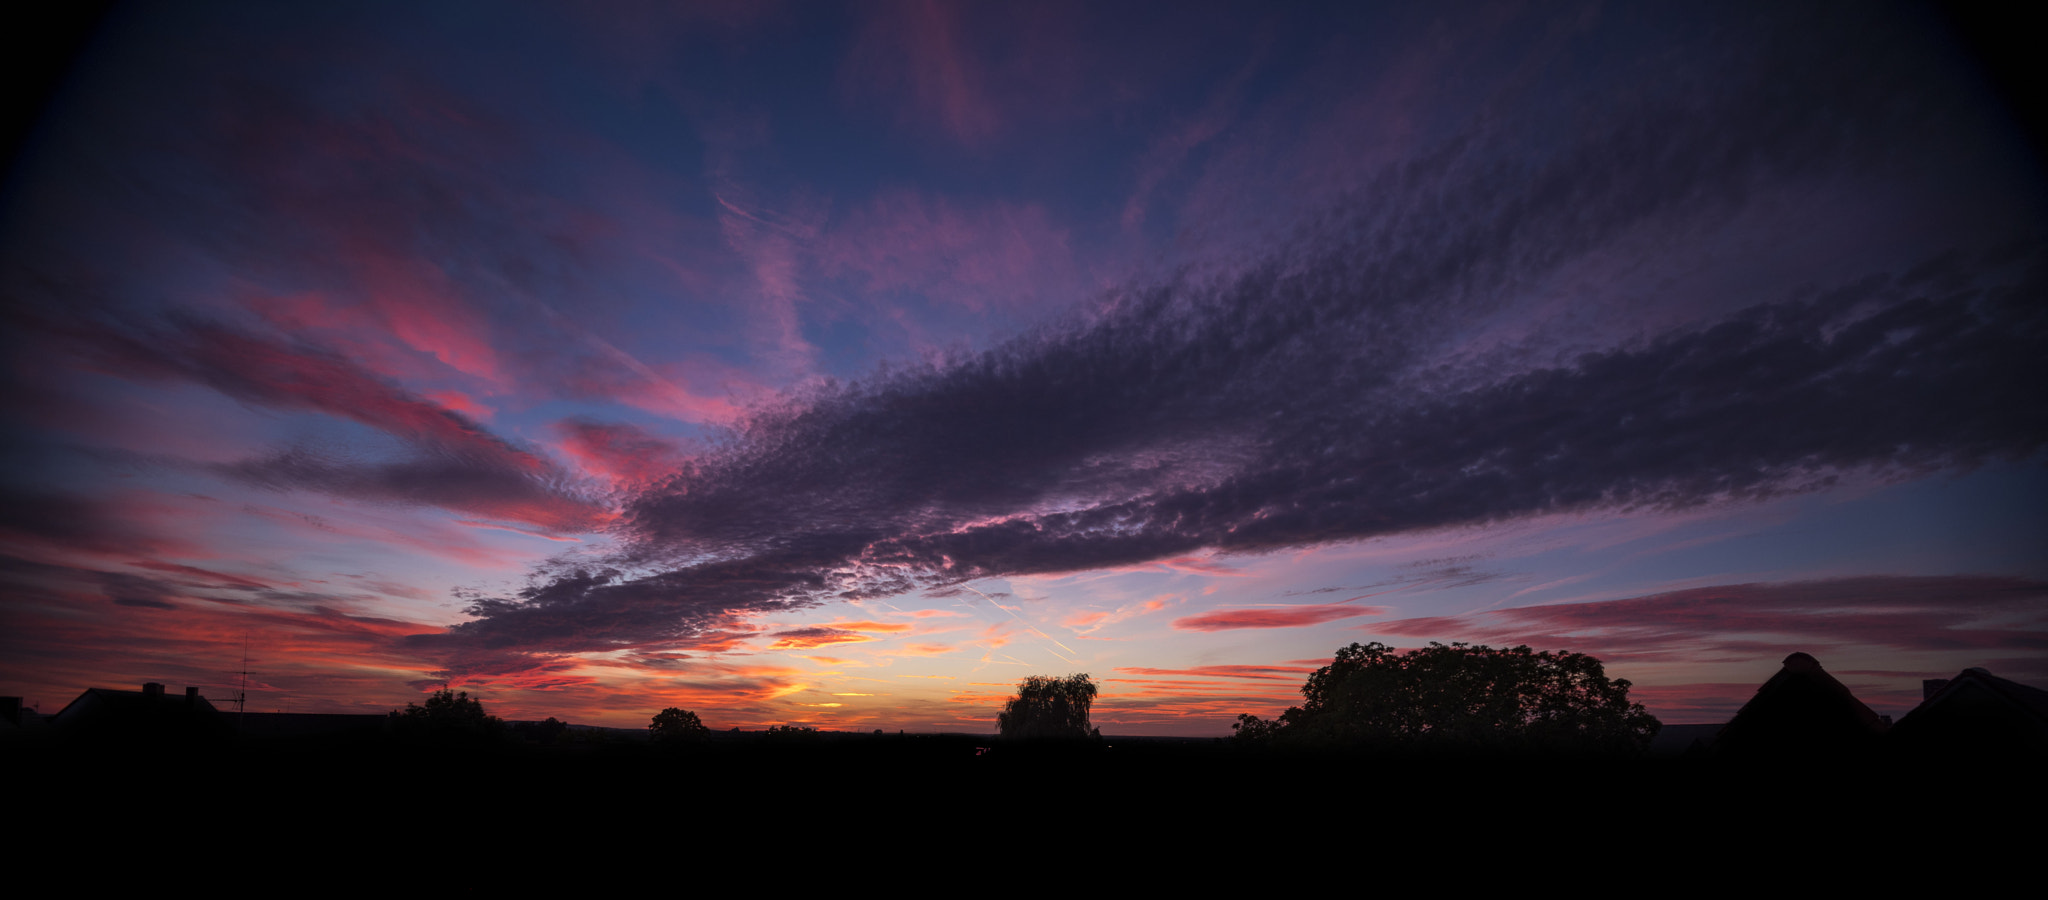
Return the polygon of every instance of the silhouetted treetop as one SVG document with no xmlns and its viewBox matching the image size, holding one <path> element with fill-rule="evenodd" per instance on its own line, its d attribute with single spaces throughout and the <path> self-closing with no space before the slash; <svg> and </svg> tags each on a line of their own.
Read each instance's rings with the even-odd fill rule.
<svg viewBox="0 0 2048 900">
<path fill-rule="evenodd" d="M 651 737 L 660 742 L 677 742 L 702 740 L 710 732 L 694 712 L 673 707 L 662 710 L 653 717 L 648 727 Z"/>
<path fill-rule="evenodd" d="M 1304 705 L 1288 709 L 1276 722 L 1242 714 L 1235 726 L 1239 739 L 1303 744 L 1505 751 L 1638 752 L 1646 748 L 1660 726 L 1639 704 L 1629 702 L 1627 679 L 1608 680 L 1598 659 L 1578 653 L 1437 643 L 1402 654 L 1380 643 L 1353 644 L 1338 651 L 1332 664 L 1316 671 L 1303 686 Z"/>
<path fill-rule="evenodd" d="M 1089 724 L 1089 712 L 1098 689 L 1085 673 L 1060 678 L 1052 676 L 1028 676 L 1019 684 L 1018 693 L 1009 700 L 998 717 L 999 734 L 1006 738 L 1085 738 L 1098 734 Z"/>
<path fill-rule="evenodd" d="M 815 727 L 797 724 L 771 725 L 763 733 L 765 739 L 774 742 L 800 742 L 815 741 L 821 738 L 821 733 Z"/>
<path fill-rule="evenodd" d="M 409 703 L 404 712 L 394 711 L 389 715 L 400 732 L 438 737 L 497 737 L 503 732 L 504 724 L 499 718 L 486 714 L 480 700 L 468 697 L 467 693 L 443 689 L 428 697 L 424 705 Z"/>
</svg>

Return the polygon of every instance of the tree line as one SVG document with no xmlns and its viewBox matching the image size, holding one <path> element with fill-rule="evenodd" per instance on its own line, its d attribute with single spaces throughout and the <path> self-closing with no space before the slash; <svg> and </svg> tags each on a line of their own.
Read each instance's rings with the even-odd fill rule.
<svg viewBox="0 0 2048 900">
<path fill-rule="evenodd" d="M 1628 697 L 1630 681 L 1607 678 L 1600 660 L 1579 653 L 1441 643 L 1403 652 L 1376 642 L 1338 649 L 1331 663 L 1313 672 L 1300 689 L 1304 701 L 1270 720 L 1243 713 L 1232 727 L 1235 741 L 1249 747 L 1444 753 L 1538 753 L 1625 755 L 1643 752 L 1659 730 L 1659 722 Z M 1063 676 L 1035 675 L 1024 678 L 997 717 L 998 735 L 1012 740 L 1075 740 L 1101 737 L 1089 718 L 1099 688 L 1087 673 Z M 481 736 L 503 733 L 504 725 L 467 694 L 441 691 L 391 718 L 408 730 Z M 694 712 L 671 706 L 654 715 L 647 728 L 651 739 L 666 746 L 702 742 L 711 732 Z M 768 729 L 769 739 L 813 738 L 816 729 L 792 725 Z"/>
</svg>

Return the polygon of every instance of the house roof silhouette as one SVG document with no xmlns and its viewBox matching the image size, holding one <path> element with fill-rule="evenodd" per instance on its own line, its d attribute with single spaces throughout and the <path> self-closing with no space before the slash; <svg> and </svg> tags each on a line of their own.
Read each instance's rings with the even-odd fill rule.
<svg viewBox="0 0 2048 900">
<path fill-rule="evenodd" d="M 102 688 L 89 688 L 49 719 L 49 725 L 61 733 L 75 735 L 168 738 L 220 737 L 228 733 L 232 726 L 194 687 L 188 687 L 182 695 L 168 695 L 161 683 L 144 684 L 142 691 L 126 691 Z"/>
<path fill-rule="evenodd" d="M 1977 755 L 2041 757 L 2048 754 L 2048 692 L 1992 675 L 1983 668 L 1972 667 L 1945 682 L 1929 682 L 1930 691 L 1921 704 L 1899 721 L 1889 738 L 1907 752 L 1962 753 Z"/>
<path fill-rule="evenodd" d="M 1786 657 L 1780 671 L 1767 680 L 1719 733 L 1713 745 L 1718 756 L 1818 756 L 1860 752 L 1869 749 L 1887 729 L 1887 722 L 1855 697 L 1846 686 L 1827 673 L 1813 656 L 1800 651 Z"/>
</svg>

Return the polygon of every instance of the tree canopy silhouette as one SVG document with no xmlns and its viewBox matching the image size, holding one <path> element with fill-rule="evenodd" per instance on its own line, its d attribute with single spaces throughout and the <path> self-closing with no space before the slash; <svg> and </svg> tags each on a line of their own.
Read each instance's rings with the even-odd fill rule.
<svg viewBox="0 0 2048 900">
<path fill-rule="evenodd" d="M 1098 689 L 1086 673 L 1059 678 L 1052 676 L 1028 676 L 1019 684 L 1018 693 L 1009 700 L 998 717 L 999 734 L 1006 738 L 1085 738 L 1099 734 L 1089 725 L 1089 712 Z"/>
<path fill-rule="evenodd" d="M 648 727 L 651 738 L 666 743 L 702 740 L 710 732 L 694 712 L 673 707 L 662 710 L 653 717 Z"/>
<path fill-rule="evenodd" d="M 389 716 L 400 733 L 431 737 L 439 739 L 499 737 L 504 729 L 504 721 L 486 713 L 480 700 L 468 697 L 467 693 L 443 689 L 428 697 L 424 704 L 409 703 L 403 712 L 394 710 Z"/>
<path fill-rule="evenodd" d="M 765 738 L 771 741 L 810 741 L 819 739 L 822 735 L 815 727 L 797 724 L 771 725 L 763 733 Z"/>
<path fill-rule="evenodd" d="M 1466 751 L 1631 753 L 1645 750 L 1661 724 L 1627 696 L 1630 681 L 1606 678 L 1601 662 L 1585 654 L 1435 643 L 1403 654 L 1377 642 L 1340 649 L 1332 663 L 1311 675 L 1301 690 L 1306 701 L 1271 722 L 1242 714 L 1234 727 L 1240 740 L 1315 746 L 1349 746 Z"/>
</svg>

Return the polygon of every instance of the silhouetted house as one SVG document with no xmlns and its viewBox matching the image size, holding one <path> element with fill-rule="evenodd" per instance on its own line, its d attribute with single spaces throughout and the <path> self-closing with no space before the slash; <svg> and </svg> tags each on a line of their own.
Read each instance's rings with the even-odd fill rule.
<svg viewBox="0 0 2048 900">
<path fill-rule="evenodd" d="M 1717 756 L 1734 758 L 1837 757 L 1856 755 L 1871 751 L 1888 727 L 1886 721 L 1853 696 L 1849 689 L 1823 670 L 1815 658 L 1801 651 L 1787 656 L 1780 671 L 1764 683 L 1715 738 L 1713 751 Z"/>
<path fill-rule="evenodd" d="M 226 737 L 232 730 L 232 724 L 191 686 L 180 696 L 167 694 L 162 683 L 146 683 L 141 691 L 124 691 L 100 688 L 90 688 L 48 720 L 52 730 L 69 738 L 91 740 L 188 740 Z"/>
<path fill-rule="evenodd" d="M 1888 740 L 1897 750 L 1910 754 L 1960 755 L 2006 757 L 2048 757 L 2048 692 L 1991 675 L 1986 669 L 1972 667 L 1952 679 L 1926 681 L 1923 702 L 1894 726 Z"/>
<path fill-rule="evenodd" d="M 389 715 L 380 713 L 374 714 L 274 713 L 247 712 L 225 714 L 239 735 L 251 738 L 287 738 L 330 737 L 346 735 L 378 735 L 388 730 Z"/>
<path fill-rule="evenodd" d="M 1655 757 L 1695 757 L 1711 752 L 1714 740 L 1726 723 L 1706 723 L 1702 724 L 1663 724 L 1647 749 L 1648 754 Z"/>
<path fill-rule="evenodd" d="M 20 697 L 0 697 L 0 734 L 16 735 L 40 730 L 43 723 L 41 717 L 32 709 L 24 706 Z"/>
</svg>

